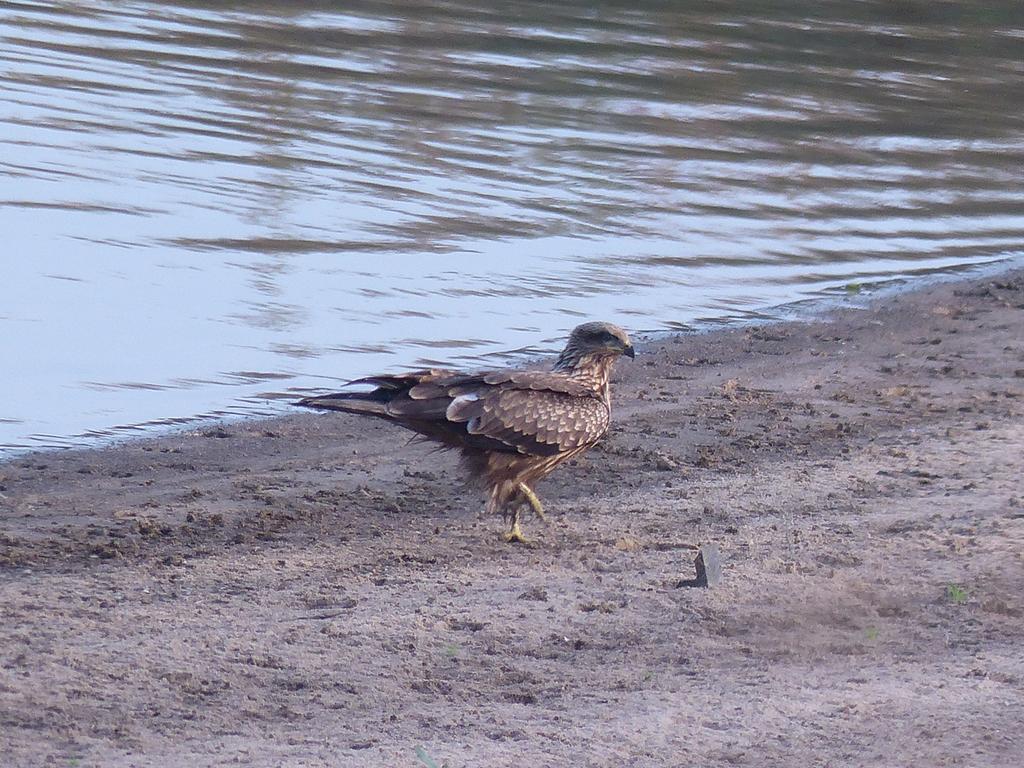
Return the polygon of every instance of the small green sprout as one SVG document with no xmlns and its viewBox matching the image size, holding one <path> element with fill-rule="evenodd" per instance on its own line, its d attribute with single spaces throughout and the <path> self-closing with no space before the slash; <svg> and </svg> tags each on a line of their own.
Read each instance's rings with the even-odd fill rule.
<svg viewBox="0 0 1024 768">
<path fill-rule="evenodd" d="M 948 599 L 955 605 L 961 605 L 967 602 L 968 598 L 968 593 L 964 588 L 958 585 L 951 583 L 947 585 L 946 594 Z"/>
</svg>

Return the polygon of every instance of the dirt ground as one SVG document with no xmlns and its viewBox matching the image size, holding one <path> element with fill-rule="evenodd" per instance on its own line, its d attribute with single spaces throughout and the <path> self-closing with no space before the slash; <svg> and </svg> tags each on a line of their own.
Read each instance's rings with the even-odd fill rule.
<svg viewBox="0 0 1024 768">
<path fill-rule="evenodd" d="M 309 414 L 222 426 L 99 450 L 31 454 L 0 466 L 0 766 L 757 766 L 1019 766 L 1024 745 L 1024 270 L 891 295 L 820 319 L 724 330 L 644 343 L 635 362 L 621 362 L 614 390 L 616 424 L 604 444 L 539 485 L 551 522 L 526 519 L 529 547 L 501 543 L 498 520 L 481 518 L 479 496 L 461 485 L 454 457 L 409 444 L 401 429 L 341 414 Z M 724 582 L 712 589 L 686 587 L 700 543 L 718 544 L 724 563 Z"/>
</svg>

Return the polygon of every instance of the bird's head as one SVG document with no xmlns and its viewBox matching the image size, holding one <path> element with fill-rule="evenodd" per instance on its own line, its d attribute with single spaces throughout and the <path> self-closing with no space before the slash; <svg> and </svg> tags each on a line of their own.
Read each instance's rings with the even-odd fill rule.
<svg viewBox="0 0 1024 768">
<path fill-rule="evenodd" d="M 555 368 L 573 368 L 584 359 L 605 359 L 610 361 L 624 354 L 632 359 L 635 355 L 634 348 L 628 335 L 622 328 L 607 322 L 588 322 L 574 328 L 569 337 L 567 344 Z"/>
</svg>

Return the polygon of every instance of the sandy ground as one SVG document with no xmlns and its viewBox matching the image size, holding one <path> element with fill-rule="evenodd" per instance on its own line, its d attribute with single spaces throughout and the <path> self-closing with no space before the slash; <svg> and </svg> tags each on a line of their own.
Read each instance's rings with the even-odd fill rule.
<svg viewBox="0 0 1024 768">
<path fill-rule="evenodd" d="M 0 467 L 0 765 L 41 766 L 1019 766 L 1024 746 L 1024 270 L 923 289 L 836 312 L 829 319 L 740 328 L 645 344 L 635 363 L 621 363 L 615 389 L 617 425 L 602 446 L 541 484 L 551 522 L 525 521 L 532 546 L 503 545 L 497 520 L 480 518 L 478 497 L 459 483 L 454 457 L 409 444 L 400 429 L 339 414 L 312 414 L 218 427 L 103 450 L 34 454 Z M 721 547 L 725 580 L 713 589 L 686 587 L 700 542 Z"/>
</svg>

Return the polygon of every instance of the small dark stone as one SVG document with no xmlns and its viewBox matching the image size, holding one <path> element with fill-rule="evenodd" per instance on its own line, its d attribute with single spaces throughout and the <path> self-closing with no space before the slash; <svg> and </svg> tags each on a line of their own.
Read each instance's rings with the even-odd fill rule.
<svg viewBox="0 0 1024 768">
<path fill-rule="evenodd" d="M 713 587 L 719 585 L 722 580 L 722 569 L 720 555 L 717 545 L 711 544 L 703 544 L 694 562 L 696 573 L 696 578 L 677 582 L 677 587 Z"/>
<path fill-rule="evenodd" d="M 694 562 L 698 581 L 702 582 L 701 586 L 712 587 L 719 585 L 722 580 L 722 569 L 720 555 L 717 545 L 711 544 L 705 544 L 700 546 L 700 551 Z"/>
</svg>

